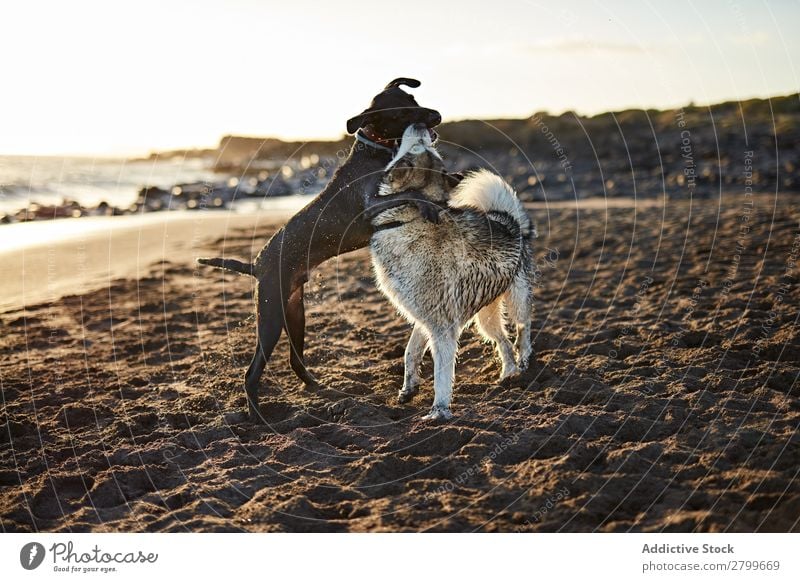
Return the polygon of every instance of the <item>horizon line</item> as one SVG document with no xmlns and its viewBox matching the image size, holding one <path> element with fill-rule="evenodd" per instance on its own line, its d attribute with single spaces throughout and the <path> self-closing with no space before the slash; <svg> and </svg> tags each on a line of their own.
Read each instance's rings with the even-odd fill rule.
<svg viewBox="0 0 800 582">
<path fill-rule="evenodd" d="M 349 138 L 351 134 L 343 132 L 337 137 L 326 136 L 310 137 L 284 137 L 273 135 L 260 135 L 241 133 L 223 133 L 214 145 L 202 145 L 182 146 L 157 150 L 151 149 L 144 152 L 135 149 L 129 152 L 107 153 L 90 152 L 54 153 L 7 153 L 0 151 L 0 157 L 39 158 L 105 159 L 110 160 L 143 161 L 155 155 L 177 152 L 186 152 L 218 149 L 221 142 L 225 137 L 232 137 L 282 141 L 289 143 L 336 142 Z M 692 100 L 687 103 L 659 107 L 651 106 L 634 106 L 591 113 L 568 108 L 558 112 L 547 110 L 538 110 L 525 117 L 511 116 L 456 117 L 444 119 L 440 125 L 470 121 L 478 121 L 489 122 L 493 121 L 526 120 L 542 114 L 551 117 L 558 117 L 571 113 L 577 117 L 589 119 L 610 114 L 614 115 L 632 111 L 656 112 L 661 113 L 687 108 L 709 108 L 728 103 L 741 103 L 754 100 L 768 101 L 793 97 L 800 99 L 800 90 L 793 92 L 763 96 L 759 95 L 725 99 L 706 103 L 696 103 Z"/>
</svg>

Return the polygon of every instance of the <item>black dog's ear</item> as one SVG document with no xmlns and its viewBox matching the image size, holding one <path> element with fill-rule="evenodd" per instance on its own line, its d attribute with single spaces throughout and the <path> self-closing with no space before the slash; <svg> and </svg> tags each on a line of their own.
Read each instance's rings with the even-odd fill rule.
<svg viewBox="0 0 800 582">
<path fill-rule="evenodd" d="M 346 127 L 348 134 L 353 134 L 357 132 L 365 123 L 368 114 L 366 111 L 351 118 L 347 122 Z"/>
<path fill-rule="evenodd" d="M 396 87 L 400 87 L 401 85 L 405 85 L 412 88 L 416 88 L 420 86 L 421 82 L 415 79 L 407 78 L 397 78 L 392 81 L 386 86 L 384 90 Z"/>
</svg>

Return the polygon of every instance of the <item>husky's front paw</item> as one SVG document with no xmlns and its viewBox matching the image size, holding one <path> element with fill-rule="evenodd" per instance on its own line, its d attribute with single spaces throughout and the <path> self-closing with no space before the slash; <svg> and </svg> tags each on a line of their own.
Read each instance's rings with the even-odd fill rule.
<svg viewBox="0 0 800 582">
<path fill-rule="evenodd" d="M 419 386 L 411 386 L 409 387 L 403 386 L 399 392 L 397 398 L 399 404 L 404 404 L 409 402 L 418 394 L 419 390 Z"/>
<path fill-rule="evenodd" d="M 444 421 L 452 419 L 453 415 L 449 408 L 434 405 L 431 409 L 429 413 L 423 417 L 423 420 L 436 421 Z"/>
<path fill-rule="evenodd" d="M 531 363 L 535 360 L 535 355 L 533 352 L 532 346 L 527 346 L 524 348 L 519 350 L 517 356 L 517 365 L 522 373 L 523 372 L 526 371 Z"/>
</svg>

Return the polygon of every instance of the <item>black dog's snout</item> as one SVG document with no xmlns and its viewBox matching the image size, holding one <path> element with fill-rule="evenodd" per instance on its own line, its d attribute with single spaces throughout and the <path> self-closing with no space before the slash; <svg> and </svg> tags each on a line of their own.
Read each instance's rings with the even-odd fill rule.
<svg viewBox="0 0 800 582">
<path fill-rule="evenodd" d="M 441 123 L 442 119 L 441 115 L 436 110 L 431 110 L 427 122 L 427 127 L 433 127 L 438 125 Z"/>
</svg>

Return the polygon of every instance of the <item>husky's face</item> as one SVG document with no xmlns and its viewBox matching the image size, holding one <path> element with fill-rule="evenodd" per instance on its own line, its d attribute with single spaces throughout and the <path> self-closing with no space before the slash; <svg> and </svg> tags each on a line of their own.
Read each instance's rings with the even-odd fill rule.
<svg viewBox="0 0 800 582">
<path fill-rule="evenodd" d="M 447 200 L 451 187 L 446 175 L 442 159 L 427 150 L 419 154 L 407 154 L 397 162 L 387 175 L 386 181 L 393 192 L 417 191 L 422 193 L 427 198 L 433 201 L 442 202 Z"/>
</svg>

